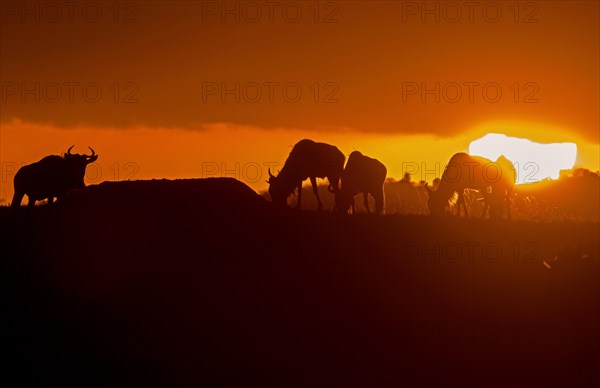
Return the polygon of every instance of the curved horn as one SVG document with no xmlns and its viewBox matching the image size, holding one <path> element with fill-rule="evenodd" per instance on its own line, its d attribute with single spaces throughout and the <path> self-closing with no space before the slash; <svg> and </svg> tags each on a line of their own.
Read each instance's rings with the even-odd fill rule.
<svg viewBox="0 0 600 388">
<path fill-rule="evenodd" d="M 67 151 L 67 155 L 71 155 L 71 151 L 74 146 L 73 144 Z"/>
<path fill-rule="evenodd" d="M 89 156 L 91 157 L 95 156 L 95 152 L 89 145 L 88 147 L 92 152 L 93 153 Z"/>
<path fill-rule="evenodd" d="M 269 167 L 268 169 L 268 173 L 270 178 L 274 178 L 273 174 L 271 172 Z"/>
</svg>

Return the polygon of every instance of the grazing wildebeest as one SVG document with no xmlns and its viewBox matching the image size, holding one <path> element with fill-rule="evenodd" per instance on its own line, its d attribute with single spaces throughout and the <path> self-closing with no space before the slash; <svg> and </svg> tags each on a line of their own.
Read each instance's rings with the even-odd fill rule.
<svg viewBox="0 0 600 388">
<path fill-rule="evenodd" d="M 437 192 L 425 186 L 429 194 L 428 207 L 431 215 L 439 215 L 444 213 L 444 209 L 454 194 L 458 193 L 457 210 L 459 216 L 461 205 L 464 209 L 465 216 L 469 217 L 464 198 L 464 190 L 468 188 L 477 190 L 484 195 L 485 207 L 490 206 L 490 212 L 498 213 L 497 198 L 501 196 L 505 197 L 508 191 L 512 192 L 512 186 L 515 180 L 514 167 L 510 170 L 508 164 L 512 167 L 512 163 L 497 163 L 482 157 L 472 156 L 465 153 L 456 153 L 450 160 L 444 171 Z M 507 201 L 507 206 L 511 203 Z M 484 207 L 484 215 L 486 210 Z"/>
<path fill-rule="evenodd" d="M 369 214 L 368 194 L 371 194 L 375 201 L 375 212 L 379 214 L 383 213 L 384 207 L 384 194 L 383 187 L 387 174 L 387 169 L 381 162 L 375 159 L 365 156 L 358 151 L 354 151 L 350 155 L 341 176 L 341 189 L 329 188 L 335 194 L 336 210 L 347 214 L 351 207 L 353 214 L 355 211 L 355 195 L 363 192 L 364 200 L 364 206 Z"/>
<path fill-rule="evenodd" d="M 306 139 L 300 141 L 294 146 L 278 176 L 273 176 L 269 168 L 269 193 L 273 202 L 282 205 L 287 205 L 287 198 L 298 188 L 298 197 L 297 208 L 301 208 L 301 204 L 302 182 L 309 178 L 313 187 L 313 191 L 317 198 L 319 211 L 323 206 L 319 197 L 316 178 L 327 178 L 331 187 L 338 188 L 340 177 L 343 170 L 345 158 L 344 154 L 336 147 L 328 144 L 316 142 Z"/>
<path fill-rule="evenodd" d="M 40 200 L 47 199 L 48 203 L 52 203 L 55 196 L 59 201 L 63 195 L 70 190 L 85 187 L 84 178 L 85 172 L 87 165 L 95 161 L 98 157 L 90 146 L 91 155 L 70 154 L 73 147 L 72 145 L 64 156 L 53 155 L 45 157 L 39 161 L 22 167 L 19 169 L 14 178 L 14 194 L 11 206 L 15 208 L 20 206 L 23 196 L 27 194 L 29 201 L 28 206 L 34 206 L 35 202 Z"/>
</svg>

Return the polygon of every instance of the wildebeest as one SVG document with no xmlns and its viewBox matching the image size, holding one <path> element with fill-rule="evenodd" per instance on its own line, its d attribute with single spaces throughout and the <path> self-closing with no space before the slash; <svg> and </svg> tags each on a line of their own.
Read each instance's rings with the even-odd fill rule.
<svg viewBox="0 0 600 388">
<path fill-rule="evenodd" d="M 298 188 L 298 197 L 297 208 L 301 208 L 302 181 L 310 178 L 314 194 L 316 195 L 319 209 L 323 208 L 318 192 L 316 178 L 327 178 L 331 187 L 338 188 L 339 182 L 344 166 L 345 156 L 337 147 L 328 144 L 316 142 L 308 139 L 303 139 L 296 144 L 292 149 L 285 163 L 278 176 L 273 176 L 269 168 L 269 193 L 273 202 L 280 205 L 286 205 L 288 197 Z"/>
<path fill-rule="evenodd" d="M 11 207 L 20 207 L 23 196 L 27 194 L 29 201 L 28 206 L 34 206 L 35 202 L 40 200 L 47 199 L 48 203 L 52 203 L 55 197 L 59 200 L 67 192 L 73 189 L 85 187 L 84 178 L 87 165 L 97 160 L 98 156 L 90 146 L 91 155 L 70 154 L 73 147 L 72 145 L 63 156 L 53 155 L 47 156 L 37 162 L 21 167 L 16 174 L 14 178 L 14 194 Z"/>
<path fill-rule="evenodd" d="M 513 165 L 505 158 L 501 164 L 482 157 L 472 156 L 465 153 L 456 153 L 450 160 L 444 171 L 437 192 L 426 186 L 429 195 L 428 204 L 430 215 L 439 215 L 444 213 L 444 209 L 454 194 L 458 193 L 457 210 L 459 216 L 461 205 L 464 209 L 465 215 L 469 216 L 464 198 L 464 190 L 468 188 L 477 190 L 484 195 L 485 206 L 490 206 L 490 214 L 498 214 L 497 198 L 503 198 L 511 192 L 515 181 L 514 167 L 508 168 Z M 510 216 L 510 209 L 506 213 Z M 507 207 L 510 201 L 506 201 Z"/>
<path fill-rule="evenodd" d="M 368 194 L 371 194 L 375 201 L 375 212 L 379 214 L 383 213 L 384 207 L 384 194 L 383 187 L 387 174 L 387 169 L 381 162 L 376 159 L 365 156 L 358 151 L 354 151 L 350 155 L 341 176 L 341 189 L 329 188 L 335 194 L 336 210 L 346 214 L 351 207 L 353 214 L 355 210 L 355 195 L 363 192 L 364 200 L 364 206 L 369 214 Z"/>
</svg>

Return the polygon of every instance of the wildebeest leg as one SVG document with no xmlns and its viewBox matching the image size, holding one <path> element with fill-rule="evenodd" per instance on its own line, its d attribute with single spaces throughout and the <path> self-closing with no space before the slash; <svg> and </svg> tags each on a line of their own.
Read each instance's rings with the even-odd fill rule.
<svg viewBox="0 0 600 388">
<path fill-rule="evenodd" d="M 370 212 L 369 207 L 369 203 L 368 198 L 369 194 L 366 190 L 364 193 L 363 191 L 364 202 L 364 206 L 366 210 L 367 214 L 371 213 Z"/>
<path fill-rule="evenodd" d="M 301 209 L 301 205 L 302 187 L 302 181 L 300 181 L 297 186 L 298 192 L 298 199 L 296 207 L 297 209 Z"/>
<path fill-rule="evenodd" d="M 50 205 L 54 203 L 54 197 L 48 197 L 47 200 L 48 204 Z"/>
<path fill-rule="evenodd" d="M 460 193 L 458 193 L 458 197 L 456 205 L 456 210 L 455 215 L 459 216 L 460 218 L 460 212 L 462 200 L 462 197 Z"/>
<path fill-rule="evenodd" d="M 19 192 L 15 192 L 11 203 L 11 207 L 16 208 L 20 207 L 24 194 L 24 193 Z"/>
<path fill-rule="evenodd" d="M 321 210 L 323 206 L 322 204 L 319 196 L 317 184 L 316 177 L 311 177 L 310 179 L 313 190 L 318 202 L 318 209 Z"/>
<path fill-rule="evenodd" d="M 460 193 L 459 192 L 459 197 L 458 204 L 459 202 L 458 209 L 458 214 L 460 217 L 460 208 L 462 204 L 462 206 L 464 210 L 465 217 L 467 218 L 469 217 L 466 205 L 466 202 L 464 198 L 464 192 Z"/>
<path fill-rule="evenodd" d="M 384 196 L 383 189 L 379 190 L 377 190 L 373 195 L 373 196 L 375 203 L 375 208 L 376 214 L 382 214 L 384 209 Z"/>
<path fill-rule="evenodd" d="M 464 189 L 463 188 L 462 197 L 462 205 L 464 210 L 465 216 L 465 218 L 469 218 L 469 215 L 468 210 L 466 205 L 466 201 L 464 193 Z"/>
<path fill-rule="evenodd" d="M 33 208 L 35 204 L 36 200 L 29 196 L 28 195 L 29 203 L 28 201 L 28 206 L 29 208 Z"/>
<path fill-rule="evenodd" d="M 485 195 L 484 194 L 483 200 L 483 204 L 484 204 L 481 216 L 481 219 L 484 219 L 486 214 L 489 210 L 489 198 Z"/>
</svg>

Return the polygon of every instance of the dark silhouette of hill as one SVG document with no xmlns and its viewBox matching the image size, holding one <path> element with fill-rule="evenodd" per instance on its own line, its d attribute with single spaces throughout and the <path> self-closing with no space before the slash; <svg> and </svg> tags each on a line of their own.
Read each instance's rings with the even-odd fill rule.
<svg viewBox="0 0 600 388">
<path fill-rule="evenodd" d="M 67 200 L 69 205 L 86 206 L 90 207 L 107 205 L 114 206 L 125 205 L 129 207 L 134 204 L 158 208 L 162 206 L 177 205 L 182 206 L 186 204 L 192 209 L 201 209 L 221 212 L 263 209 L 266 205 L 266 200 L 245 184 L 233 178 L 208 178 L 204 179 L 189 179 L 167 180 L 167 179 L 140 181 L 106 182 L 96 185 L 89 186 L 84 190 L 71 193 Z M 215 204 L 225 205 L 226 209 Z"/>
<path fill-rule="evenodd" d="M 447 385 L 503 387 L 515 382 L 524 386 L 594 386 L 598 381 L 597 365 L 600 360 L 600 315 L 598 223 L 573 222 L 496 222 L 452 217 L 343 215 L 275 207 L 239 181 L 217 178 L 198 180 L 166 180 L 105 183 L 72 193 L 62 204 L 17 209 L 15 223 L 10 222 L 10 208 L 0 208 L 0 241 L 2 249 L 3 321 L 3 378 L 30 386 L 125 386 L 418 386 Z"/>
</svg>

